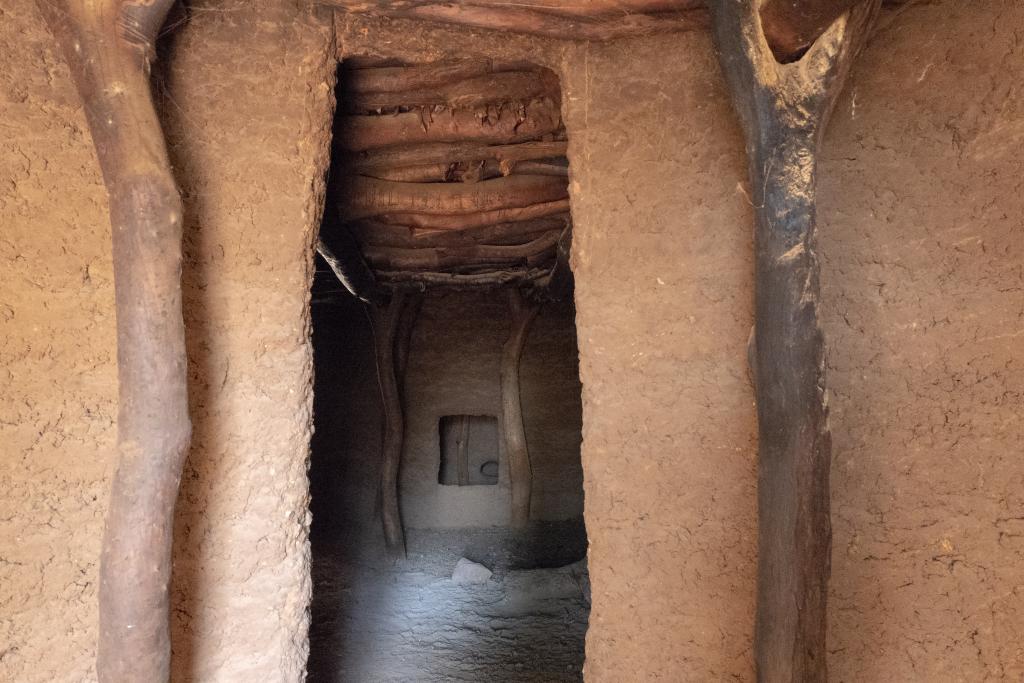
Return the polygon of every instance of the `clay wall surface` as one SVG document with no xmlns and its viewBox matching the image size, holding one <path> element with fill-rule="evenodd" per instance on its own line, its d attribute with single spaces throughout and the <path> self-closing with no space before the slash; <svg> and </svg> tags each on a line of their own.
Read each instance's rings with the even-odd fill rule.
<svg viewBox="0 0 1024 683">
<path fill-rule="evenodd" d="M 162 47 L 154 85 L 186 211 L 184 285 L 193 440 L 178 506 L 172 608 L 175 681 L 298 680 L 304 670 L 309 597 L 307 479 L 311 397 L 311 361 L 307 305 L 313 235 L 319 219 L 330 126 L 334 65 L 329 24 L 274 8 L 218 3 L 216 7 L 194 6 L 192 20 Z M 94 679 L 97 559 L 114 457 L 116 381 L 113 293 L 106 197 L 86 124 L 66 68 L 31 2 L 10 2 L 0 12 L 0 114 L 5 122 L 0 149 L 0 260 L 2 385 L 0 483 L 0 680 L 85 682 Z"/>
<path fill-rule="evenodd" d="M 428 294 L 418 315 L 411 340 L 407 373 L 404 379 L 405 433 L 400 480 L 400 506 L 405 527 L 425 529 L 506 526 L 510 523 L 510 494 L 507 464 L 503 455 L 498 458 L 500 473 L 497 485 L 456 486 L 440 484 L 440 418 L 451 415 L 500 415 L 499 363 L 502 345 L 507 337 L 509 318 L 507 298 L 502 291 Z M 381 411 L 369 320 L 360 303 L 340 302 L 323 306 L 316 312 L 317 392 L 318 429 L 312 477 L 315 496 L 323 498 L 314 509 L 323 513 L 326 526 L 339 525 L 343 518 L 363 524 L 380 525 L 372 509 L 379 478 Z M 550 521 L 582 516 L 582 472 L 580 464 L 580 432 L 581 406 L 573 312 L 571 301 L 546 303 L 531 328 L 521 361 L 522 407 L 533 472 L 532 519 Z"/>
<path fill-rule="evenodd" d="M 1022 419 L 1024 287 L 1020 156 L 1024 54 L 1013 32 L 1024 22 L 1024 7 L 995 0 L 962 4 L 947 0 L 887 12 L 856 68 L 824 142 L 820 198 L 824 328 L 828 342 L 834 455 L 830 665 L 834 681 L 1015 680 L 1022 676 L 1024 464 Z M 708 37 L 699 32 L 584 47 L 389 22 L 344 20 L 340 50 L 402 52 L 417 60 L 466 54 L 516 57 L 550 65 L 561 74 L 572 167 L 577 320 L 583 399 L 583 468 L 593 599 L 585 667 L 588 680 L 751 680 L 755 562 L 755 419 L 744 354 L 751 322 L 751 220 L 742 143 Z M 187 212 L 185 288 L 195 439 L 178 511 L 174 635 L 176 680 L 297 680 L 304 662 L 307 577 L 305 468 L 310 406 L 307 287 L 326 149 L 333 64 L 325 55 L 331 36 L 313 20 L 217 9 L 201 12 L 173 37 L 160 97 Z M 30 4 L 8 0 L 0 16 L 0 224 L 0 487 L 0 680 L 79 681 L 93 678 L 96 562 L 113 452 L 115 385 L 113 298 L 105 194 L 68 73 Z"/>
<path fill-rule="evenodd" d="M 31 2 L 7 2 L 0 6 L 0 133 L 0 680 L 30 683 L 89 680 L 94 677 L 97 569 L 108 483 L 113 472 L 117 390 L 112 268 L 106 194 L 83 112 L 68 71 Z"/>
<path fill-rule="evenodd" d="M 190 396 L 194 433 L 176 513 L 172 623 L 173 681 L 300 680 L 306 665 L 309 587 L 307 454 L 311 435 L 312 363 L 308 304 L 313 242 L 322 206 L 333 103 L 334 64 L 329 27 L 307 16 L 271 9 L 251 11 L 246 4 L 220 4 L 201 10 L 164 46 L 165 71 L 157 77 L 158 101 L 185 207 L 184 309 L 188 337 Z"/>
</svg>

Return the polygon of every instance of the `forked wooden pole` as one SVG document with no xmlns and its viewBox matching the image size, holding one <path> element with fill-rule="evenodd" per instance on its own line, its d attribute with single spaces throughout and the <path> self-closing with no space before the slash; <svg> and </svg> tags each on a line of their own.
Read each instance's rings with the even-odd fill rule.
<svg viewBox="0 0 1024 683">
<path fill-rule="evenodd" d="M 170 659 L 168 593 L 171 570 L 172 522 L 179 481 L 190 438 L 186 385 L 186 361 L 180 287 L 182 206 L 167 158 L 163 134 L 151 101 L 149 75 L 155 37 L 174 0 L 40 0 L 38 6 L 62 47 L 81 98 L 109 196 L 113 248 L 119 387 L 118 456 L 105 527 L 99 577 L 99 610 L 100 628 L 96 667 L 99 681 L 113 683 L 153 683 L 168 680 Z"/>
<path fill-rule="evenodd" d="M 878 6 L 878 0 L 862 3 L 827 29 L 797 63 L 778 64 L 763 35 L 756 0 L 714 0 L 710 3 L 718 52 L 745 133 L 755 217 L 755 303 L 754 368 L 759 427 L 758 501 L 759 523 L 759 554 L 755 652 L 758 680 L 773 683 L 826 681 L 826 607 L 831 547 L 829 475 L 831 448 L 828 420 L 823 339 L 818 319 L 819 265 L 815 235 L 816 164 L 819 145 L 830 112 Z"/>
<path fill-rule="evenodd" d="M 406 304 L 406 295 L 400 290 L 395 290 L 386 306 L 382 308 L 372 307 L 374 322 L 374 339 L 378 374 L 384 413 L 384 432 L 383 437 L 380 482 L 381 513 L 386 544 L 390 554 L 397 559 L 405 557 L 406 549 L 398 496 L 398 481 L 404 434 L 404 418 L 400 386 L 395 357 L 396 341 L 404 308 Z"/>
<path fill-rule="evenodd" d="M 505 451 L 510 473 L 511 495 L 511 520 L 513 528 L 522 529 L 528 525 L 530 516 L 532 472 L 522 412 L 519 370 L 521 357 L 530 326 L 539 311 L 539 306 L 526 300 L 516 287 L 509 290 L 511 319 L 509 336 L 503 347 L 500 370 L 501 422 Z"/>
</svg>

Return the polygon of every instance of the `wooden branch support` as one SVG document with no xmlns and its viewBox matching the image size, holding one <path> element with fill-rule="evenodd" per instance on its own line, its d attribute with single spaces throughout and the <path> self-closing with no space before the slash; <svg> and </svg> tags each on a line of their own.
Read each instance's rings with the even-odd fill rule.
<svg viewBox="0 0 1024 683">
<path fill-rule="evenodd" d="M 335 138 L 336 146 L 348 152 L 358 152 L 400 144 L 414 144 L 444 142 L 463 143 L 470 142 L 502 145 L 530 141 L 555 132 L 561 125 L 560 110 L 557 102 L 549 98 L 544 98 L 516 106 L 487 108 L 486 115 L 471 109 L 458 109 L 433 112 L 430 108 L 384 116 L 354 115 L 339 117 L 339 129 L 345 133 Z"/>
<path fill-rule="evenodd" d="M 646 34 L 691 30 L 706 26 L 706 15 L 699 0 L 602 0 L 583 2 L 561 2 L 521 3 L 496 0 L 476 0 L 456 3 L 439 0 L 419 0 L 399 2 L 370 0 L 317 0 L 322 4 L 353 12 L 455 24 L 473 27 L 538 35 L 558 39 L 603 41 Z"/>
<path fill-rule="evenodd" d="M 567 213 L 532 220 L 483 226 L 478 228 L 457 231 L 443 230 L 437 231 L 421 230 L 371 221 L 357 221 L 347 226 L 364 248 L 381 247 L 414 248 L 471 246 L 481 244 L 519 244 L 534 239 L 543 233 L 562 230 L 572 221 Z"/>
<path fill-rule="evenodd" d="M 168 598 L 171 569 L 173 514 L 181 473 L 190 440 L 180 277 L 181 267 L 182 205 L 168 162 L 162 131 L 150 95 L 149 69 L 155 37 L 172 4 L 171 0 L 39 0 L 38 7 L 62 47 L 83 104 L 110 202 L 117 332 L 119 401 L 117 445 L 118 457 L 106 520 L 99 574 L 99 636 L 96 665 L 98 679 L 104 683 L 157 683 L 168 680 L 170 655 Z"/>
<path fill-rule="evenodd" d="M 408 292 L 406 296 L 406 303 L 400 319 L 399 328 L 396 333 L 395 361 L 400 391 L 404 401 L 404 389 L 412 336 L 424 298 L 421 292 Z"/>
<path fill-rule="evenodd" d="M 794 61 L 838 18 L 862 0 L 766 0 L 760 7 L 762 29 L 768 44 L 777 60 L 782 63 Z"/>
<path fill-rule="evenodd" d="M 448 215 L 417 213 L 397 213 L 379 215 L 379 221 L 424 230 L 445 230 L 460 231 L 503 223 L 526 221 L 557 214 L 567 213 L 570 209 L 569 198 L 518 207 L 502 208 L 468 214 Z"/>
<path fill-rule="evenodd" d="M 755 219 L 755 367 L 759 434 L 758 494 L 759 552 L 755 654 L 758 680 L 772 683 L 826 681 L 826 602 L 830 563 L 829 474 L 831 450 L 825 383 L 823 338 L 818 319 L 819 265 L 815 235 L 816 164 L 819 145 L 830 112 L 878 5 L 878 0 L 868 0 L 831 26 L 796 64 L 779 64 L 763 36 L 756 0 L 714 0 L 710 3 L 719 57 L 746 137 Z"/>
<path fill-rule="evenodd" d="M 500 73 L 482 75 L 414 90 L 364 93 L 350 93 L 341 106 L 345 112 L 356 114 L 410 107 L 478 108 L 483 106 L 518 101 L 528 101 L 545 96 L 556 102 L 560 95 L 557 78 L 552 74 L 548 78 L 537 72 L 512 71 Z"/>
<path fill-rule="evenodd" d="M 336 185 L 339 192 L 339 204 L 348 220 L 355 220 L 389 214 L 409 213 L 446 216 L 470 214 L 508 209 L 516 209 L 563 199 L 569 196 L 566 178 L 538 175 L 522 175 L 497 178 L 477 183 L 420 183 L 398 182 L 358 176 L 341 178 Z"/>
<path fill-rule="evenodd" d="M 561 233 L 553 230 L 523 245 L 480 245 L 445 247 L 396 248 L 384 247 L 367 247 L 364 251 L 366 258 L 374 267 L 393 270 L 437 270 L 481 263 L 500 264 L 523 262 L 527 259 L 550 250 L 556 246 Z"/>
<path fill-rule="evenodd" d="M 441 143 L 424 143 L 394 148 L 374 149 L 351 155 L 345 161 L 346 170 L 351 173 L 372 174 L 373 171 L 431 164 L 491 160 L 513 162 L 566 156 L 568 144 L 564 141 L 534 141 L 508 145 L 491 145 L 463 142 Z"/>
<path fill-rule="evenodd" d="M 468 448 L 470 425 L 470 416 L 466 415 L 460 416 L 459 431 L 459 435 L 457 441 L 457 477 L 458 485 L 464 486 L 469 484 L 469 467 Z"/>
<path fill-rule="evenodd" d="M 511 495 L 511 522 L 513 528 L 523 529 L 529 524 L 532 486 L 532 472 L 522 412 L 519 370 L 521 357 L 530 326 L 539 311 L 539 306 L 526 300 L 517 288 L 512 288 L 509 292 L 511 320 L 509 337 L 503 347 L 500 367 L 501 423 L 503 442 L 510 473 Z"/>
<path fill-rule="evenodd" d="M 385 307 L 371 307 L 376 360 L 384 415 L 380 483 L 381 513 L 386 546 L 393 559 L 405 558 L 406 550 L 398 496 L 399 474 L 404 435 L 404 417 L 399 378 L 396 361 L 396 344 L 400 323 L 407 300 L 405 293 L 396 289 Z"/>
<path fill-rule="evenodd" d="M 361 300 L 376 306 L 382 306 L 387 299 L 387 293 L 378 283 L 363 259 L 359 243 L 347 228 L 338 219 L 336 211 L 331 207 L 326 207 L 320 233 L 315 250 L 328 265 L 339 281 L 351 294 Z"/>
</svg>

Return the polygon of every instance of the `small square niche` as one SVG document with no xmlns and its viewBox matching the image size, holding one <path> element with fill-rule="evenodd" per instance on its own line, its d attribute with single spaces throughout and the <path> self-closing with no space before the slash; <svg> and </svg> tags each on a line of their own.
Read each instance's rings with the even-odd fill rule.
<svg viewBox="0 0 1024 683">
<path fill-rule="evenodd" d="M 439 422 L 440 442 L 440 453 L 439 484 L 454 486 L 485 485 L 497 485 L 499 478 L 499 443 L 497 417 L 488 415 L 451 415 L 442 417 Z"/>
</svg>

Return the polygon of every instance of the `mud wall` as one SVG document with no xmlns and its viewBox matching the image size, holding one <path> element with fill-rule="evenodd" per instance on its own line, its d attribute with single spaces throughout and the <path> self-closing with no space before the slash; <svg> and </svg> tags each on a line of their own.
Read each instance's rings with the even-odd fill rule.
<svg viewBox="0 0 1024 683">
<path fill-rule="evenodd" d="M 1024 567 L 1021 332 L 1024 309 L 1019 145 L 1024 117 L 1018 78 L 1024 57 L 1013 31 L 1024 21 L 1024 9 L 996 0 L 961 5 L 947 0 L 888 13 L 857 67 L 825 142 L 821 198 L 821 246 L 835 446 L 830 664 L 835 680 L 1015 680 L 1023 675 Z M 706 34 L 694 33 L 585 47 L 348 19 L 340 24 L 343 49 L 405 50 L 418 59 L 458 54 L 506 55 L 550 64 L 562 74 L 573 170 L 574 249 L 584 422 L 583 463 L 593 596 L 586 669 L 589 680 L 750 680 L 755 549 L 754 412 L 743 354 L 751 320 L 750 216 L 741 143 Z M 175 572 L 175 666 L 177 680 L 296 680 L 303 664 L 306 601 L 305 470 L 310 380 L 304 304 L 333 66 L 322 55 L 331 38 L 310 21 L 220 7 L 197 14 L 174 39 L 163 107 L 188 214 L 185 281 L 196 437 L 180 505 Z M 0 21 L 0 170 L 0 361 L 0 540 L 0 679 L 24 681 L 77 681 L 93 679 L 96 562 L 112 457 L 115 384 L 112 290 L 105 194 L 66 69 L 27 2 Z"/>
<path fill-rule="evenodd" d="M 507 462 L 495 452 L 501 469 L 497 485 L 460 486 L 439 484 L 440 450 L 439 421 L 447 415 L 500 415 L 499 369 L 501 349 L 508 333 L 508 303 L 503 292 L 437 294 L 427 296 L 414 327 L 404 388 L 406 431 L 400 482 L 400 502 L 404 525 L 413 528 L 450 528 L 506 526 L 510 523 L 510 492 Z M 316 436 L 313 484 L 324 500 L 313 508 L 335 518 L 332 506 L 346 507 L 357 499 L 366 503 L 349 517 L 376 525 L 371 506 L 379 479 L 381 411 L 367 316 L 360 306 L 342 302 L 325 306 L 315 315 L 318 372 L 317 423 L 325 432 Z M 571 301 L 547 303 L 532 326 L 522 358 L 521 374 L 524 420 L 534 474 L 532 518 L 538 520 L 563 520 L 581 516 L 583 507 L 580 443 L 581 405 L 573 309 Z"/>
<path fill-rule="evenodd" d="M 886 11 L 835 115 L 821 167 L 821 244 L 835 452 L 833 487 L 835 528 L 830 633 L 831 669 L 836 680 L 952 680 L 1019 677 L 1024 658 L 1020 645 L 1022 557 L 1021 442 L 1021 321 L 1024 316 L 1018 150 L 1024 113 L 1014 78 L 1024 59 L 1011 28 L 1024 20 L 1024 10 L 993 0 L 963 8 L 950 1 Z M 473 54 L 527 58 L 550 65 L 561 74 L 573 172 L 574 266 L 584 412 L 583 466 L 594 602 L 587 642 L 586 674 L 590 680 L 751 680 L 755 565 L 756 419 L 744 348 L 752 324 L 750 211 L 742 143 L 707 35 L 697 33 L 577 47 L 439 29 L 425 32 L 410 24 L 345 21 L 339 44 L 343 50 L 422 58 Z"/>
<path fill-rule="evenodd" d="M 175 681 L 298 680 L 304 670 L 309 597 L 306 470 L 310 428 L 311 371 L 307 305 L 313 233 L 319 219 L 331 109 L 333 71 L 329 26 L 305 15 L 219 1 L 215 6 L 193 5 L 193 19 L 162 46 L 155 87 L 186 209 L 184 283 L 193 443 L 178 505 L 173 591 L 173 676 Z M 5 122 L 0 151 L 0 260 L 1 442 L 0 487 L 0 680 L 85 682 L 95 678 L 96 576 L 102 526 L 114 458 L 116 379 L 113 296 L 106 200 L 88 131 L 66 68 L 30 2 L 0 10 L 0 114 Z"/>
<path fill-rule="evenodd" d="M 34 683 L 91 679 L 96 636 L 96 571 L 108 484 L 113 468 L 117 392 L 112 272 L 106 195 L 83 113 L 63 61 L 28 1 L 15 11 L 0 9 L 0 237 L 0 680 Z"/>
<path fill-rule="evenodd" d="M 250 10 L 248 4 L 219 4 L 194 11 L 193 19 L 164 46 L 164 71 L 155 81 L 171 155 L 185 204 L 184 305 L 188 343 L 191 411 L 195 425 L 176 515 L 172 644 L 174 681 L 300 680 L 305 667 L 309 593 L 308 508 L 308 453 L 311 431 L 311 360 L 308 304 L 313 242 L 322 207 L 333 100 L 334 61 L 330 52 L 331 33 L 323 23 L 283 10 Z"/>
</svg>

